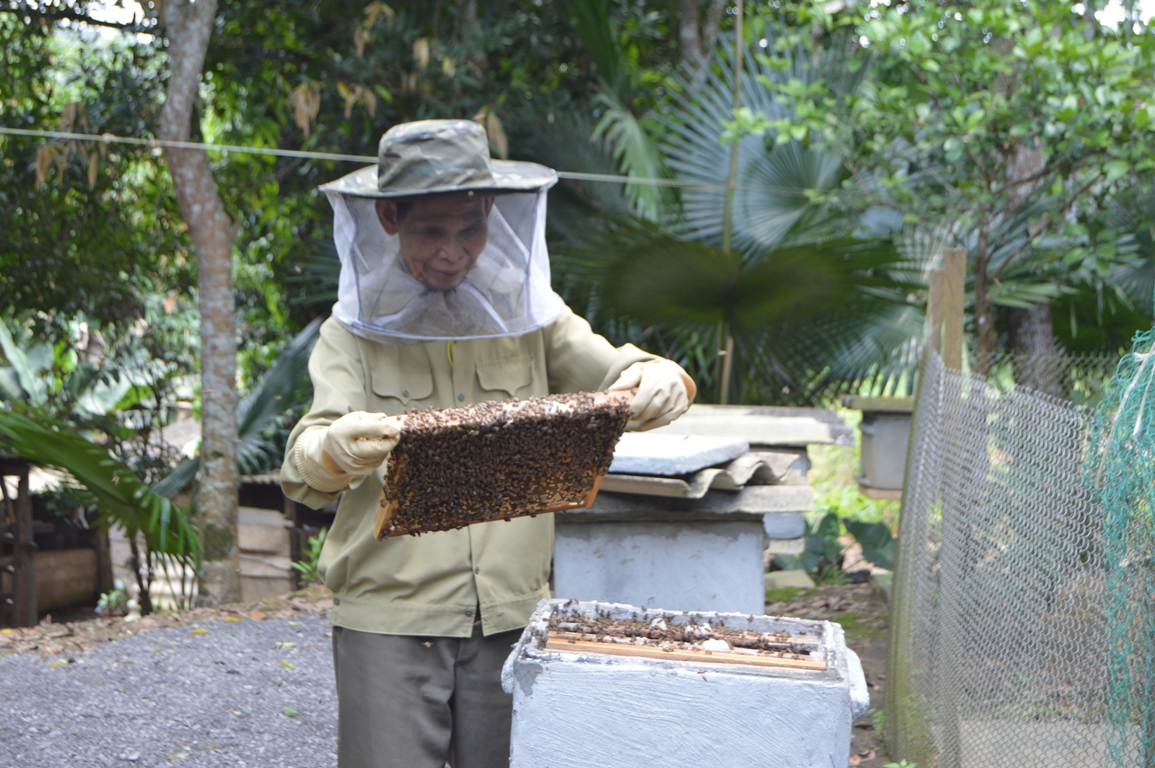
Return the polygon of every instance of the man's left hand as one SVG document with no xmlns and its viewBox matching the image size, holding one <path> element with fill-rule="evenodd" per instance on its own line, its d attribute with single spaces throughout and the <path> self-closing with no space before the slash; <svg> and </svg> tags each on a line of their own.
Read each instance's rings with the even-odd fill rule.
<svg viewBox="0 0 1155 768">
<path fill-rule="evenodd" d="M 636 424 L 637 431 L 645 431 L 666 425 L 682 415 L 688 408 L 696 392 L 696 388 L 691 377 L 678 365 L 668 360 L 660 359 L 632 364 L 609 388 L 610 391 L 637 388 L 638 392 L 631 406 L 631 424 Z"/>
</svg>

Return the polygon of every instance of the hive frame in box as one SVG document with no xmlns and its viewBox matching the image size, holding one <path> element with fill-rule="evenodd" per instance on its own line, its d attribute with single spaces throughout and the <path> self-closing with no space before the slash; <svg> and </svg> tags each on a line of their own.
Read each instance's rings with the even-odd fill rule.
<svg viewBox="0 0 1155 768">
<path fill-rule="evenodd" d="M 510 768 L 586 768 L 608 764 L 618 768 L 647 768 L 672 757 L 678 765 L 779 766 L 794 768 L 825 768 L 848 764 L 852 721 L 866 712 L 871 701 L 858 657 L 846 647 L 842 628 L 828 622 L 733 613 L 669 611 L 610 603 L 543 600 L 503 667 L 502 684 L 514 699 Z M 549 620 L 558 611 L 577 611 L 585 615 L 646 621 L 658 618 L 763 631 L 818 636 L 815 659 L 824 662 L 824 669 L 750 666 L 717 657 L 700 659 L 627 657 L 582 649 L 569 653 L 550 649 Z"/>
</svg>

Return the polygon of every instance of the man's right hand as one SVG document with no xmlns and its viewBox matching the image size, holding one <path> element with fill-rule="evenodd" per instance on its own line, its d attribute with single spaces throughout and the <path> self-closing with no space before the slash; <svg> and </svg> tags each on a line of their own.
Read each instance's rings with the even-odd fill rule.
<svg viewBox="0 0 1155 768">
<path fill-rule="evenodd" d="M 306 450 L 306 457 L 315 464 L 333 474 L 342 473 L 355 477 L 369 476 L 382 464 L 399 441 L 401 420 L 384 414 L 355 411 L 341 417 L 327 427 L 320 439 L 311 441 Z"/>
</svg>

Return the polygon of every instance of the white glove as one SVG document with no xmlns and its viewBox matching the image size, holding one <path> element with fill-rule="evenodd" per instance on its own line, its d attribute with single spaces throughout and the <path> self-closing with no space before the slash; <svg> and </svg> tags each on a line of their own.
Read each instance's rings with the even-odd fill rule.
<svg viewBox="0 0 1155 768">
<path fill-rule="evenodd" d="M 308 431 L 302 435 L 298 443 L 296 464 L 307 484 L 325 492 L 335 492 L 348 486 L 352 480 L 370 475 L 382 464 L 400 440 L 400 420 L 383 414 L 355 411 L 341 417 L 326 428 Z"/>
<path fill-rule="evenodd" d="M 627 368 L 609 388 L 610 391 L 637 388 L 638 392 L 631 406 L 631 424 L 636 424 L 636 430 L 644 431 L 668 424 L 683 414 L 688 408 L 696 392 L 692 380 L 679 365 L 668 360 L 659 359 L 633 364 Z"/>
<path fill-rule="evenodd" d="M 355 411 L 339 418 L 325 430 L 324 436 L 309 447 L 313 449 L 308 457 L 319 465 L 325 457 L 316 455 L 318 450 L 324 452 L 340 470 L 352 476 L 361 477 L 370 475 L 382 464 L 399 441 L 400 431 L 400 420 L 383 414 Z"/>
</svg>

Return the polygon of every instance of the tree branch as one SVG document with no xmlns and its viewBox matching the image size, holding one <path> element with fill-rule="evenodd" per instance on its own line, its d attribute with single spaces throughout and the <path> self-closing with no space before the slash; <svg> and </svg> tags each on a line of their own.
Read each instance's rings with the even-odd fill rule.
<svg viewBox="0 0 1155 768">
<path fill-rule="evenodd" d="M 124 31 L 137 32 L 150 32 L 155 28 L 151 26 L 144 26 L 136 22 L 119 22 L 100 20 L 70 8 L 64 7 L 52 7 L 48 8 L 32 6 L 22 0 L 0 3 L 0 13 L 6 13 L 48 22 L 69 21 Z"/>
</svg>

